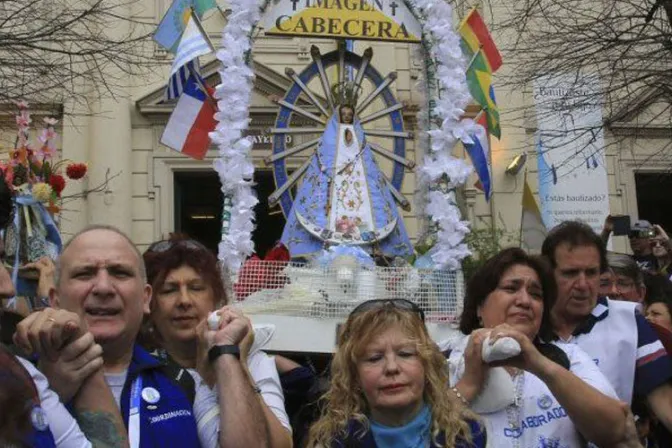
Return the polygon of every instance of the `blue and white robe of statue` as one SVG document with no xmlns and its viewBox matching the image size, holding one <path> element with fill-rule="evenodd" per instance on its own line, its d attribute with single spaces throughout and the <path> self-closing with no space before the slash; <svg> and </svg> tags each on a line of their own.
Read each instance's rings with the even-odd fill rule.
<svg viewBox="0 0 672 448">
<path fill-rule="evenodd" d="M 285 226 L 281 241 L 288 247 L 291 257 L 309 256 L 319 252 L 328 245 L 341 244 L 358 245 L 370 252 L 375 248 L 387 256 L 410 256 L 413 250 L 397 207 L 383 174 L 377 165 L 369 145 L 365 141 L 364 132 L 358 120 L 353 125 L 339 124 L 338 113 L 334 113 L 329 121 L 320 142 L 300 185 Z M 349 129 L 353 140 L 348 145 L 345 136 Z"/>
</svg>

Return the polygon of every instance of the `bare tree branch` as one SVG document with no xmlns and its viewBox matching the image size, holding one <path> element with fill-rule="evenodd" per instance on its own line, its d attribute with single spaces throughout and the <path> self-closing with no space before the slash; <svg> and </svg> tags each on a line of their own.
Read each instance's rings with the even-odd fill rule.
<svg viewBox="0 0 672 448">
<path fill-rule="evenodd" d="M 602 89 L 593 97 L 584 98 L 585 103 L 600 102 L 604 118 L 603 124 L 592 129 L 576 129 L 579 135 L 592 135 L 599 129 L 607 130 L 606 145 L 619 145 L 627 138 L 638 138 L 653 128 L 659 134 L 667 129 L 667 136 L 672 135 L 672 111 L 668 105 L 646 117 L 639 117 L 637 121 L 625 123 L 637 115 L 637 107 L 645 107 L 663 97 L 668 102 L 672 97 L 672 0 L 519 0 L 502 3 L 491 0 L 487 3 L 497 12 L 491 28 L 505 60 L 514 62 L 516 69 L 506 73 L 502 70 L 495 75 L 497 85 L 519 92 L 530 92 L 534 82 L 550 75 L 569 74 L 576 75 L 570 90 L 584 90 L 583 80 L 585 75 L 598 75 Z M 534 127 L 535 105 L 528 97 L 525 107 L 501 112 L 524 122 L 520 130 L 529 132 Z M 568 95 L 567 101 L 559 105 L 560 110 L 580 106 Z M 664 149 L 648 158 L 657 158 L 670 149 L 668 144 Z M 565 164 L 569 162 L 574 155 L 568 155 Z M 593 155 L 581 153 L 580 157 L 589 157 Z M 628 135 L 622 132 L 627 127 Z"/>
<path fill-rule="evenodd" d="M 143 79 L 159 62 L 153 57 L 154 47 L 151 36 L 156 24 L 142 21 L 131 15 L 131 5 L 137 9 L 137 2 L 130 0 L 0 0 L 0 104 L 20 99 L 41 103 L 62 103 L 66 101 L 86 104 L 100 96 L 115 93 Z"/>
</svg>

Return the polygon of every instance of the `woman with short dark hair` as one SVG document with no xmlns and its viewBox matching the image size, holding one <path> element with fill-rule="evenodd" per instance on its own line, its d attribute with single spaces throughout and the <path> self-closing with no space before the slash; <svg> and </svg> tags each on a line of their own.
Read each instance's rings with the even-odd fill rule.
<svg viewBox="0 0 672 448">
<path fill-rule="evenodd" d="M 451 380 L 455 387 L 453 391 L 467 402 L 478 400 L 479 413 L 485 422 L 494 447 L 564 446 L 582 448 L 587 439 L 601 446 L 610 446 L 622 440 L 625 433 L 626 414 L 610 384 L 591 359 L 575 345 L 567 344 L 558 345 L 548 344 L 553 339 L 550 312 L 556 297 L 556 287 L 552 273 L 544 260 L 526 254 L 522 249 L 513 248 L 502 251 L 490 259 L 469 280 L 460 330 L 470 336 L 457 345 L 450 354 Z M 501 340 L 509 346 L 509 353 L 494 365 L 504 367 L 497 370 L 483 360 L 483 351 L 493 347 Z M 494 389 L 503 388 L 497 400 L 484 404 L 481 395 Z"/>
<path fill-rule="evenodd" d="M 143 255 L 147 273 L 147 281 L 152 287 L 152 299 L 150 303 L 150 315 L 143 328 L 142 343 L 150 349 L 158 349 L 159 354 L 167 363 L 190 369 L 196 369 L 210 387 L 214 386 L 214 375 L 203 351 L 199 349 L 198 329 L 207 319 L 210 313 L 226 305 L 227 301 L 221 272 L 215 255 L 199 242 L 184 235 L 173 235 L 168 239 L 156 242 L 149 246 Z M 245 359 L 250 380 L 260 395 L 273 447 L 291 447 L 291 429 L 285 409 L 281 386 L 274 360 L 258 349 L 248 353 L 249 347 L 241 349 L 241 359 Z"/>
</svg>

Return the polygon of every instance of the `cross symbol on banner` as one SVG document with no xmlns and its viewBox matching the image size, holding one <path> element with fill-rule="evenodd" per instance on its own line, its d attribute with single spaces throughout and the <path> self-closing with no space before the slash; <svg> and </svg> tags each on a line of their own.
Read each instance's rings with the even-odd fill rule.
<svg viewBox="0 0 672 448">
<path fill-rule="evenodd" d="M 392 15 L 395 16 L 396 14 L 396 9 L 399 5 L 393 0 L 390 4 L 390 6 L 392 10 Z"/>
</svg>

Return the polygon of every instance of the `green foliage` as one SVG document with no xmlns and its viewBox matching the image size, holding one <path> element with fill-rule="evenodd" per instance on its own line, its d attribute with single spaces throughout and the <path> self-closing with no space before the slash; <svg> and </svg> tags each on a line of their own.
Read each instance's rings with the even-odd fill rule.
<svg viewBox="0 0 672 448">
<path fill-rule="evenodd" d="M 464 259 L 462 265 L 465 281 L 484 264 L 484 262 L 505 248 L 519 245 L 519 237 L 513 233 L 509 232 L 502 228 L 495 228 L 490 227 L 477 229 L 473 228 L 466 238 L 466 242 L 472 254 L 472 255 Z"/>
</svg>

